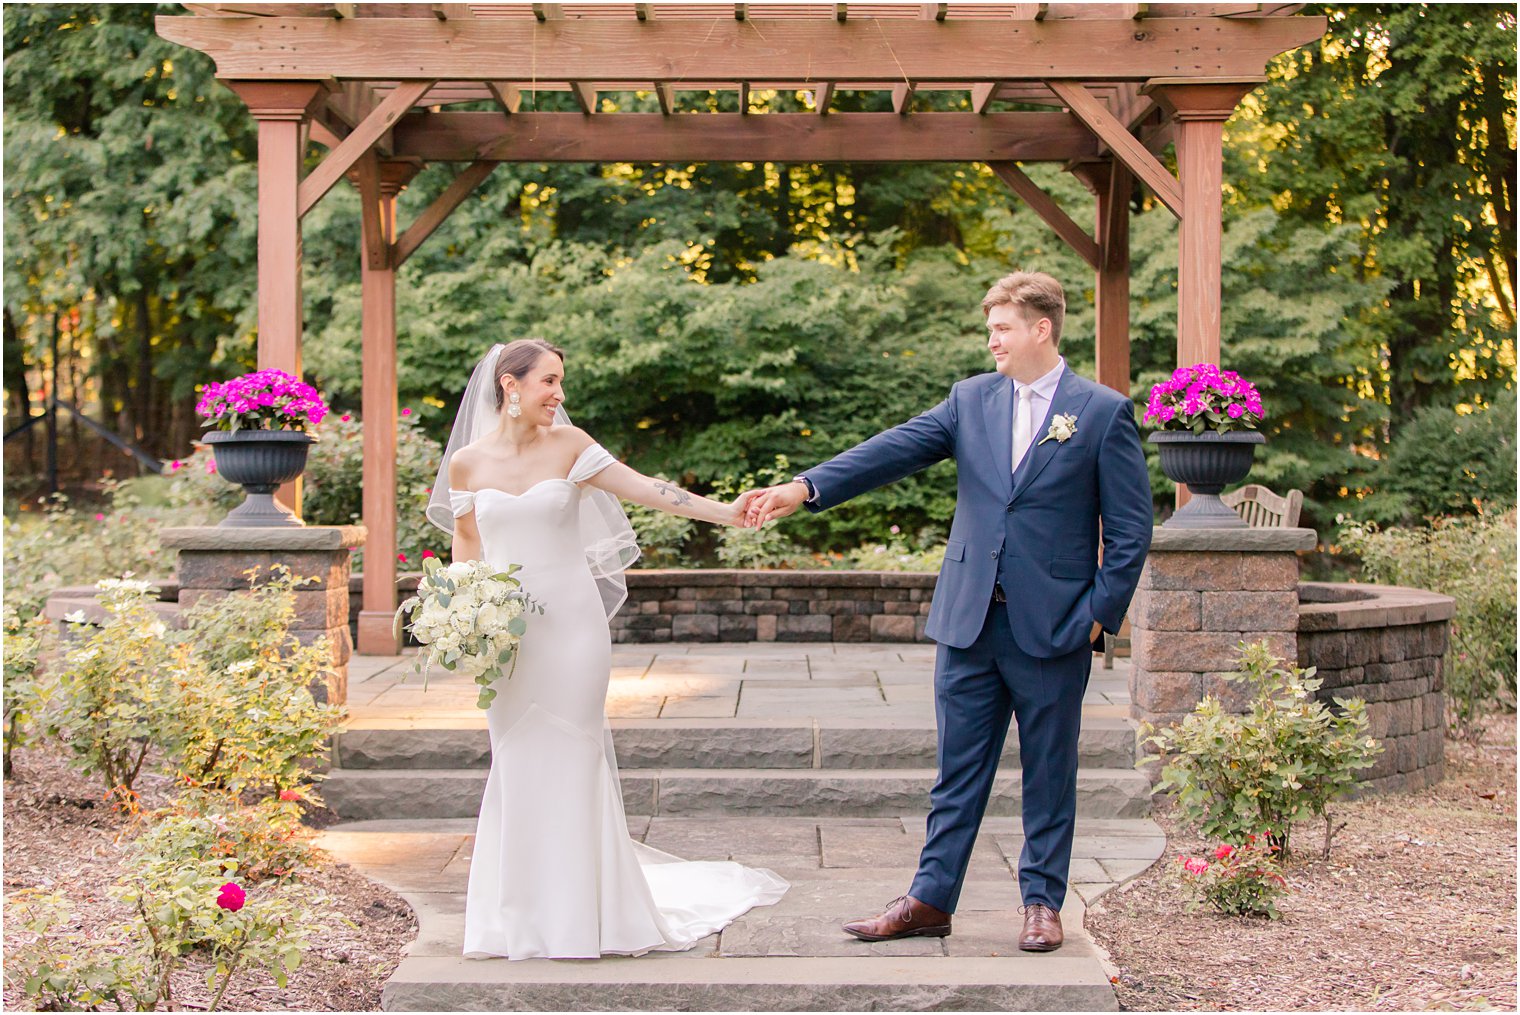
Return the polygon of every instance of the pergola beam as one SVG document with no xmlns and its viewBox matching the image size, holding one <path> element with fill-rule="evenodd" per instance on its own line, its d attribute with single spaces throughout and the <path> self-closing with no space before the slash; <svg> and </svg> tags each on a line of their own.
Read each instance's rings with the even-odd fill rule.
<svg viewBox="0 0 1520 1015">
<path fill-rule="evenodd" d="M 833 82 L 821 82 L 814 91 L 814 103 L 816 112 L 821 116 L 828 115 L 836 87 Z"/>
<path fill-rule="evenodd" d="M 787 162 L 1064 161 L 1098 156 L 1097 142 L 1083 125 L 1065 113 L 1026 112 L 981 114 L 950 112 L 898 117 L 872 113 L 816 113 L 769 114 L 709 113 L 673 116 L 651 113 L 612 113 L 591 119 L 576 113 L 520 113 L 504 121 L 498 113 L 458 112 L 408 117 L 394 129 L 397 153 L 427 161 L 619 162 L 732 161 L 739 152 L 745 160 Z"/>
<path fill-rule="evenodd" d="M 1184 214 L 1181 187 L 1176 177 L 1110 112 L 1108 108 L 1078 81 L 1051 80 L 1046 83 L 1071 110 L 1113 153 L 1130 171 L 1147 185 L 1170 211 L 1179 218 Z"/>
<path fill-rule="evenodd" d="M 867 33 L 857 23 L 822 20 L 711 21 L 673 18 L 642 22 L 587 18 L 554 21 L 552 35 L 534 22 L 496 17 L 444 22 L 411 18 L 360 18 L 342 21 L 311 17 L 227 18 L 159 16 L 156 22 L 160 36 L 209 54 L 222 77 L 252 79 L 398 79 L 559 81 L 822 80 L 874 82 L 1018 79 L 1142 80 L 1154 77 L 1261 75 L 1273 56 L 1320 37 L 1327 21 L 1320 17 L 1260 18 L 1237 22 L 1248 31 L 1221 31 L 1217 17 L 1147 19 L 1141 32 L 1130 19 L 1025 21 L 876 19 Z M 555 5 L 534 6 L 541 20 L 550 21 Z"/>
<path fill-rule="evenodd" d="M 899 115 L 903 115 L 911 111 L 913 97 L 915 93 L 915 85 L 911 82 L 904 82 L 893 85 L 892 96 L 893 111 Z"/>
<path fill-rule="evenodd" d="M 485 81 L 485 85 L 502 112 L 510 116 L 518 113 L 521 106 L 521 90 L 517 85 L 505 82 L 491 81 Z"/>
<path fill-rule="evenodd" d="M 1100 252 L 1098 242 L 1078 224 L 1016 164 L 1011 162 L 997 162 L 988 164 L 993 172 L 1033 210 L 1080 256 L 1094 269 L 1100 268 Z"/>
<path fill-rule="evenodd" d="M 431 88 L 433 81 L 404 81 L 340 143 L 299 185 L 299 213 L 302 217 L 351 169 L 361 156 L 370 151 L 378 139 Z"/>
<path fill-rule="evenodd" d="M 393 263 L 399 268 L 500 163 L 476 160 L 459 173 L 444 192 L 429 205 L 395 242 L 393 250 Z"/>
</svg>

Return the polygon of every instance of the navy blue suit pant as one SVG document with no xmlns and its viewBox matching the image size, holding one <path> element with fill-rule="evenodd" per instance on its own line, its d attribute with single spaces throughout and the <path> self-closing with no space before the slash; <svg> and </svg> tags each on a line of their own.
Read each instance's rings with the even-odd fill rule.
<svg viewBox="0 0 1520 1015">
<path fill-rule="evenodd" d="M 1059 911 L 1065 898 L 1074 830 L 1081 705 L 1091 671 L 1091 646 L 1053 659 L 1035 659 L 1019 649 L 1012 636 L 1006 604 L 991 603 L 979 637 L 965 650 L 939 644 L 934 678 L 938 734 L 938 778 L 931 795 L 926 841 L 909 895 L 947 913 L 954 913 L 976 837 L 989 799 L 1011 718 L 1017 718 L 1022 769 L 1022 814 L 1024 841 L 1019 864 L 1019 882 L 1024 905 L 1040 903 Z"/>
</svg>

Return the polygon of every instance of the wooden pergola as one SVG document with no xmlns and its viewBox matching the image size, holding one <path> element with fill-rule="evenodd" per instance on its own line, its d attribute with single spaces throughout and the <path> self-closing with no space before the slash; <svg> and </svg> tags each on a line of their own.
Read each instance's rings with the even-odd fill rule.
<svg viewBox="0 0 1520 1015">
<path fill-rule="evenodd" d="M 671 3 L 281 4 L 185 4 L 193 16 L 158 17 L 160 36 L 205 53 L 258 121 L 258 362 L 299 375 L 302 367 L 301 219 L 341 178 L 351 179 L 362 198 L 363 518 L 368 534 L 358 652 L 391 654 L 396 565 L 396 270 L 501 162 L 983 162 L 1095 270 L 1097 380 L 1129 394 L 1129 201 L 1137 180 L 1180 220 L 1178 363 L 1220 360 L 1222 127 L 1242 97 L 1263 81 L 1268 60 L 1323 35 L 1325 18 L 1294 16 L 1301 4 Z M 1059 162 L 1095 195 L 1090 232 L 1023 173 L 1019 162 Z M 396 220 L 396 196 L 422 167 L 439 160 L 464 164 L 451 186 L 404 229 Z M 808 93 L 812 113 L 751 112 L 750 95 L 759 90 Z M 891 93 L 891 112 L 850 113 L 830 110 L 836 93 L 861 90 Z M 659 113 L 608 111 L 599 95 L 642 91 L 658 99 Z M 524 93 L 568 91 L 578 112 L 524 112 Z M 963 112 L 915 110 L 915 95 L 942 90 L 963 96 Z M 705 99 L 721 91 L 736 92 L 738 113 L 708 112 Z M 301 175 L 308 140 L 329 149 L 321 164 Z M 702 93 L 701 111 L 683 108 L 682 93 Z M 281 494 L 299 512 L 300 489 L 295 483 Z M 1175 145 L 1177 176 L 1159 157 Z M 468 103 L 490 103 L 491 111 L 456 111 Z"/>
</svg>

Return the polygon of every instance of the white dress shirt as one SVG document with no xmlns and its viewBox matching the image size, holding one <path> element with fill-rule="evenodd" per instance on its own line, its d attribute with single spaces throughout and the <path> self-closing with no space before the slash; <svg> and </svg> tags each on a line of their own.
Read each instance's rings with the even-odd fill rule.
<svg viewBox="0 0 1520 1015">
<path fill-rule="evenodd" d="M 1054 369 L 1027 386 L 1014 380 L 1015 396 L 1011 469 L 1015 472 L 1028 452 L 1037 443 L 1036 431 L 1049 412 L 1054 395 L 1065 367 L 1064 357 L 1060 357 Z"/>
</svg>

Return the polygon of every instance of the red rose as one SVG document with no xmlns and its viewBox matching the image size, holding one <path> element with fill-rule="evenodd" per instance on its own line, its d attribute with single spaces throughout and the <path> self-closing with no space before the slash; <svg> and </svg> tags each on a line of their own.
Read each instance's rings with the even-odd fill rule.
<svg viewBox="0 0 1520 1015">
<path fill-rule="evenodd" d="M 298 791 L 290 789 L 280 790 L 279 797 L 280 801 L 293 802 L 299 802 L 302 798 Z"/>
<path fill-rule="evenodd" d="M 236 912 L 244 906 L 246 898 L 246 893 L 240 886 L 233 882 L 229 882 L 221 886 L 216 902 L 219 907 L 231 912 Z"/>
<path fill-rule="evenodd" d="M 1226 844 L 1222 844 L 1215 850 L 1215 859 L 1222 860 L 1229 858 L 1235 850 L 1233 846 Z"/>
</svg>

